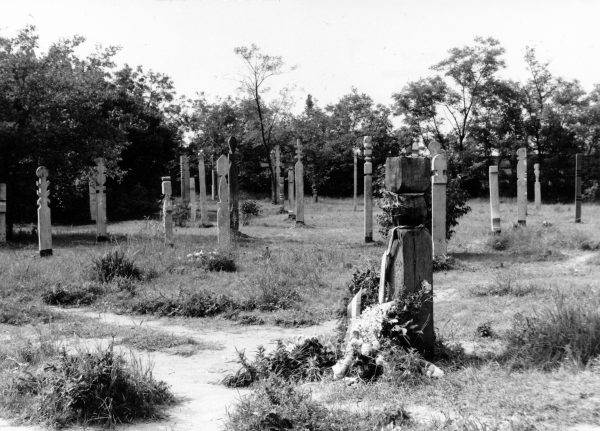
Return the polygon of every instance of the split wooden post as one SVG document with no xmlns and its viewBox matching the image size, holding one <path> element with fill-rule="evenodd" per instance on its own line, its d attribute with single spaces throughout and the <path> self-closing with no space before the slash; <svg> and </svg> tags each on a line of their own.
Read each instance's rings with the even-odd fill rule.
<svg viewBox="0 0 600 431">
<path fill-rule="evenodd" d="M 162 204 L 163 220 L 164 236 L 165 244 L 172 246 L 174 242 L 173 240 L 174 236 L 173 229 L 173 219 L 172 215 L 173 211 L 172 188 L 170 176 L 161 177 L 162 183 L 163 205 Z"/>
<path fill-rule="evenodd" d="M 370 136 L 366 136 L 363 141 L 364 145 L 364 156 L 365 160 L 364 167 L 364 242 L 369 243 L 373 242 L 373 230 L 372 185 L 372 145 Z"/>
<path fill-rule="evenodd" d="M 228 248 L 231 243 L 231 220 L 229 208 L 229 193 L 228 178 L 230 166 L 228 157 L 222 154 L 217 161 L 217 172 L 219 179 L 219 201 L 217 205 L 217 236 L 219 248 Z"/>
<path fill-rule="evenodd" d="M 517 163 L 517 218 L 518 225 L 526 226 L 527 206 L 527 152 L 526 148 L 519 148 L 517 151 L 518 162 Z"/>
<path fill-rule="evenodd" d="M 39 253 L 42 258 L 53 255 L 52 246 L 51 217 L 49 194 L 48 185 L 49 187 L 48 174 L 48 169 L 42 165 L 36 169 L 36 174 L 38 178 L 37 185 L 37 192 L 38 198 L 37 203 L 38 207 L 37 211 L 38 219 L 38 231 Z"/>
<path fill-rule="evenodd" d="M 189 159 L 187 155 L 181 155 L 180 158 L 180 179 L 181 183 L 180 184 L 182 204 L 186 206 L 190 203 L 189 188 L 189 176 L 190 178 L 189 169 Z"/>
<path fill-rule="evenodd" d="M 541 208 L 541 185 L 539 180 L 540 172 L 540 167 L 539 163 L 535 163 L 534 166 L 535 183 L 534 184 L 534 197 L 535 207 L 538 212 Z"/>
<path fill-rule="evenodd" d="M 195 178 L 192 175 L 189 179 L 189 185 L 190 207 L 190 222 L 196 222 L 197 214 L 197 198 Z"/>
<path fill-rule="evenodd" d="M 384 303 L 402 296 L 422 292 L 424 300 L 414 322 L 422 332 L 421 334 L 409 334 L 410 344 L 427 358 L 433 355 L 435 342 L 433 315 L 433 264 L 432 239 L 427 229 L 423 227 L 427 214 L 427 208 L 424 195 L 429 189 L 431 182 L 431 161 L 424 157 L 395 157 L 386 159 L 386 170 L 385 185 L 386 189 L 398 195 L 399 209 L 393 216 L 394 227 L 390 232 L 388 246 L 382 258 L 379 291 L 379 302 Z"/>
<path fill-rule="evenodd" d="M 231 230 L 236 234 L 239 230 L 239 195 L 238 172 L 239 172 L 237 150 L 237 141 L 235 137 L 232 136 L 228 140 L 229 154 L 228 187 L 229 210 L 230 216 L 230 222 Z"/>
<path fill-rule="evenodd" d="M 7 239 L 6 219 L 7 205 L 7 192 L 6 183 L 0 183 L 0 243 L 6 243 Z"/>
<path fill-rule="evenodd" d="M 295 214 L 296 218 L 295 223 L 297 225 L 304 225 L 304 181 L 302 157 L 302 147 L 301 140 L 297 138 L 297 161 L 295 165 Z"/>
<path fill-rule="evenodd" d="M 582 176 L 583 154 L 579 153 L 575 156 L 575 212 L 575 223 L 581 223 L 581 216 L 582 194 Z"/>
<path fill-rule="evenodd" d="M 447 253 L 446 230 L 446 204 L 447 198 L 446 194 L 447 182 L 447 165 L 446 152 L 439 148 L 437 154 L 433 155 L 431 163 L 432 167 L 432 228 L 433 250 L 433 257 L 444 257 Z"/>
<path fill-rule="evenodd" d="M 106 185 L 106 170 L 103 157 L 95 159 L 96 165 L 96 200 L 97 204 L 96 223 L 97 234 L 96 236 L 97 242 L 104 242 L 108 241 L 107 228 Z"/>
<path fill-rule="evenodd" d="M 288 170 L 288 208 L 289 206 L 288 215 L 290 216 L 294 216 L 294 205 L 295 207 L 294 198 L 294 170 L 291 166 Z"/>
<path fill-rule="evenodd" d="M 204 151 L 200 150 L 198 154 L 199 183 L 199 197 L 200 215 L 201 219 L 200 224 L 204 227 L 210 226 L 208 218 L 208 213 L 206 191 L 206 177 L 205 168 Z"/>
<path fill-rule="evenodd" d="M 490 202 L 491 232 L 498 235 L 501 231 L 500 204 L 499 193 L 499 177 L 498 166 L 489 166 L 489 180 Z"/>
</svg>

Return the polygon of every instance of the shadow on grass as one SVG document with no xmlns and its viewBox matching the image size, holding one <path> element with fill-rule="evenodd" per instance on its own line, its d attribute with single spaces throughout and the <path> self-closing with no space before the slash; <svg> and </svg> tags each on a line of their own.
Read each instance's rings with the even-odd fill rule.
<svg viewBox="0 0 600 431">
<path fill-rule="evenodd" d="M 96 232 L 90 231 L 83 231 L 81 232 L 63 232 L 53 233 L 52 238 L 52 245 L 58 247 L 64 247 L 84 245 L 95 245 L 97 242 Z M 33 231 L 16 231 L 11 238 L 9 245 L 10 248 L 17 249 L 23 246 L 27 246 L 38 243 L 38 236 L 36 231 L 32 230 Z M 108 240 L 105 242 L 113 243 L 127 242 L 127 236 L 120 234 L 109 234 Z"/>
<path fill-rule="evenodd" d="M 519 253 L 512 251 L 484 252 L 477 253 L 475 252 L 462 252 L 449 254 L 455 259 L 466 263 L 494 264 L 492 266 L 501 266 L 501 262 L 514 263 L 522 263 L 546 261 L 562 261 L 567 257 L 559 251 L 546 249 L 544 250 L 523 252 Z"/>
</svg>

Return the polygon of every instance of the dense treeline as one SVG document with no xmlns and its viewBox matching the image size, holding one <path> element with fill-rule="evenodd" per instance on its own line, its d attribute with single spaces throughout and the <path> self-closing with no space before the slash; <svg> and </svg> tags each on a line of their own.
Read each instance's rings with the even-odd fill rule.
<svg viewBox="0 0 600 431">
<path fill-rule="evenodd" d="M 268 85 L 274 78 L 284 79 L 287 68 L 281 57 L 267 55 L 254 45 L 233 50 L 247 68 L 237 95 L 210 102 L 201 93 L 193 99 L 178 98 L 169 76 L 126 66 L 117 69 L 113 59 L 118 50 L 110 46 L 84 58 L 75 52 L 84 41 L 81 37 L 56 42 L 45 52 L 40 52 L 35 28 L 27 27 L 12 38 L 0 38 L 0 181 L 7 183 L 10 222 L 35 221 L 35 168 L 42 163 L 51 170 L 53 220 L 60 222 L 81 222 L 89 219 L 88 182 L 96 156 L 107 160 L 109 178 L 109 218 L 114 219 L 152 215 L 160 195 L 160 176 L 170 174 L 178 186 L 178 154 L 187 153 L 191 156 L 192 174 L 197 174 L 196 153 L 203 148 L 207 162 L 227 151 L 227 136 L 234 135 L 239 139 L 241 187 L 248 193 L 269 193 L 275 172 L 270 153 L 279 144 L 285 169 L 294 163 L 296 137 L 302 139 L 307 186 L 314 196 L 351 194 L 353 153 L 366 134 L 373 137 L 375 165 L 382 164 L 388 155 L 396 155 L 416 142 L 439 141 L 449 153 L 452 176 L 460 175 L 472 196 L 484 192 L 487 164 L 513 160 L 516 149 L 527 145 L 530 154 L 529 173 L 533 178 L 533 162 L 541 163 L 545 198 L 570 199 L 572 194 L 572 158 L 577 151 L 586 154 L 587 177 L 584 186 L 590 198 L 599 198 L 600 90 L 600 84 L 587 94 L 578 81 L 570 81 L 553 76 L 547 63 L 538 59 L 534 50 L 527 47 L 524 59 L 530 73 L 528 81 L 521 83 L 501 78 L 504 50 L 497 40 L 476 38 L 471 45 L 450 50 L 447 57 L 431 67 L 431 75 L 389 91 L 394 95 L 391 107 L 376 103 L 367 95 L 355 89 L 332 104 L 322 106 L 309 95 L 300 114 L 293 114 L 290 92 L 269 93 Z M 512 193 L 511 177 L 505 178 L 503 190 Z M 395 128 L 392 119 L 397 118 L 402 126 Z"/>
</svg>

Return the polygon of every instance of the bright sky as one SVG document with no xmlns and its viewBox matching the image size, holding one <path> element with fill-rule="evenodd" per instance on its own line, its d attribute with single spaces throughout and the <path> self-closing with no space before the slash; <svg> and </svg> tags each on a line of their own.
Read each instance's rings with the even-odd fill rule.
<svg viewBox="0 0 600 431">
<path fill-rule="evenodd" d="M 475 36 L 496 37 L 506 49 L 507 77 L 521 81 L 527 78 L 523 57 L 526 45 L 535 47 L 539 58 L 550 62 L 551 72 L 569 79 L 578 78 L 588 92 L 600 79 L 599 69 L 600 61 L 600 1 L 592 0 L 364 0 L 117 0 L 0 0 L 0 34 L 8 37 L 27 24 L 37 25 L 43 50 L 55 40 L 77 34 L 85 36 L 90 50 L 96 44 L 122 46 L 117 62 L 143 66 L 171 76 L 179 93 L 192 96 L 197 92 L 224 97 L 234 93 L 237 87 L 236 78 L 243 69 L 242 61 L 233 54 L 233 47 L 255 43 L 267 53 L 282 56 L 287 65 L 298 65 L 297 69 L 272 81 L 274 85 L 295 85 L 300 108 L 309 92 L 323 105 L 337 100 L 354 86 L 380 103 L 390 103 L 392 93 L 397 92 L 408 82 L 431 74 L 429 67 L 444 58 L 449 48 L 470 44 Z"/>
</svg>

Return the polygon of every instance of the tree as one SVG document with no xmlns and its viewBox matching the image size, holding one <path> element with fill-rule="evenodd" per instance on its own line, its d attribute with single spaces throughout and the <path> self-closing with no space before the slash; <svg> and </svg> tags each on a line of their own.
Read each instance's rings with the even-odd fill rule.
<svg viewBox="0 0 600 431">
<path fill-rule="evenodd" d="M 268 165 L 271 179 L 272 198 L 273 204 L 277 203 L 279 197 L 274 195 L 277 185 L 274 167 L 271 160 L 270 153 L 274 146 L 273 139 L 274 130 L 280 121 L 288 115 L 289 101 L 285 92 L 280 93 L 280 97 L 269 104 L 265 101 L 265 97 L 269 90 L 265 83 L 271 78 L 283 74 L 286 70 L 282 57 L 265 54 L 253 43 L 250 47 L 238 47 L 234 49 L 234 53 L 240 56 L 244 62 L 247 72 L 241 79 L 241 88 L 252 101 L 257 116 L 255 124 L 263 151 L 263 155 Z"/>
<path fill-rule="evenodd" d="M 434 65 L 432 69 L 443 73 L 448 79 L 446 83 L 446 90 L 441 104 L 448 124 L 451 128 L 456 148 L 461 153 L 464 149 L 465 140 L 470 132 L 471 120 L 480 106 L 495 78 L 495 73 L 506 65 L 501 57 L 505 51 L 496 39 L 490 38 L 485 39 L 476 37 L 474 46 L 467 46 L 460 48 L 454 48 L 449 51 L 449 57 Z"/>
</svg>

